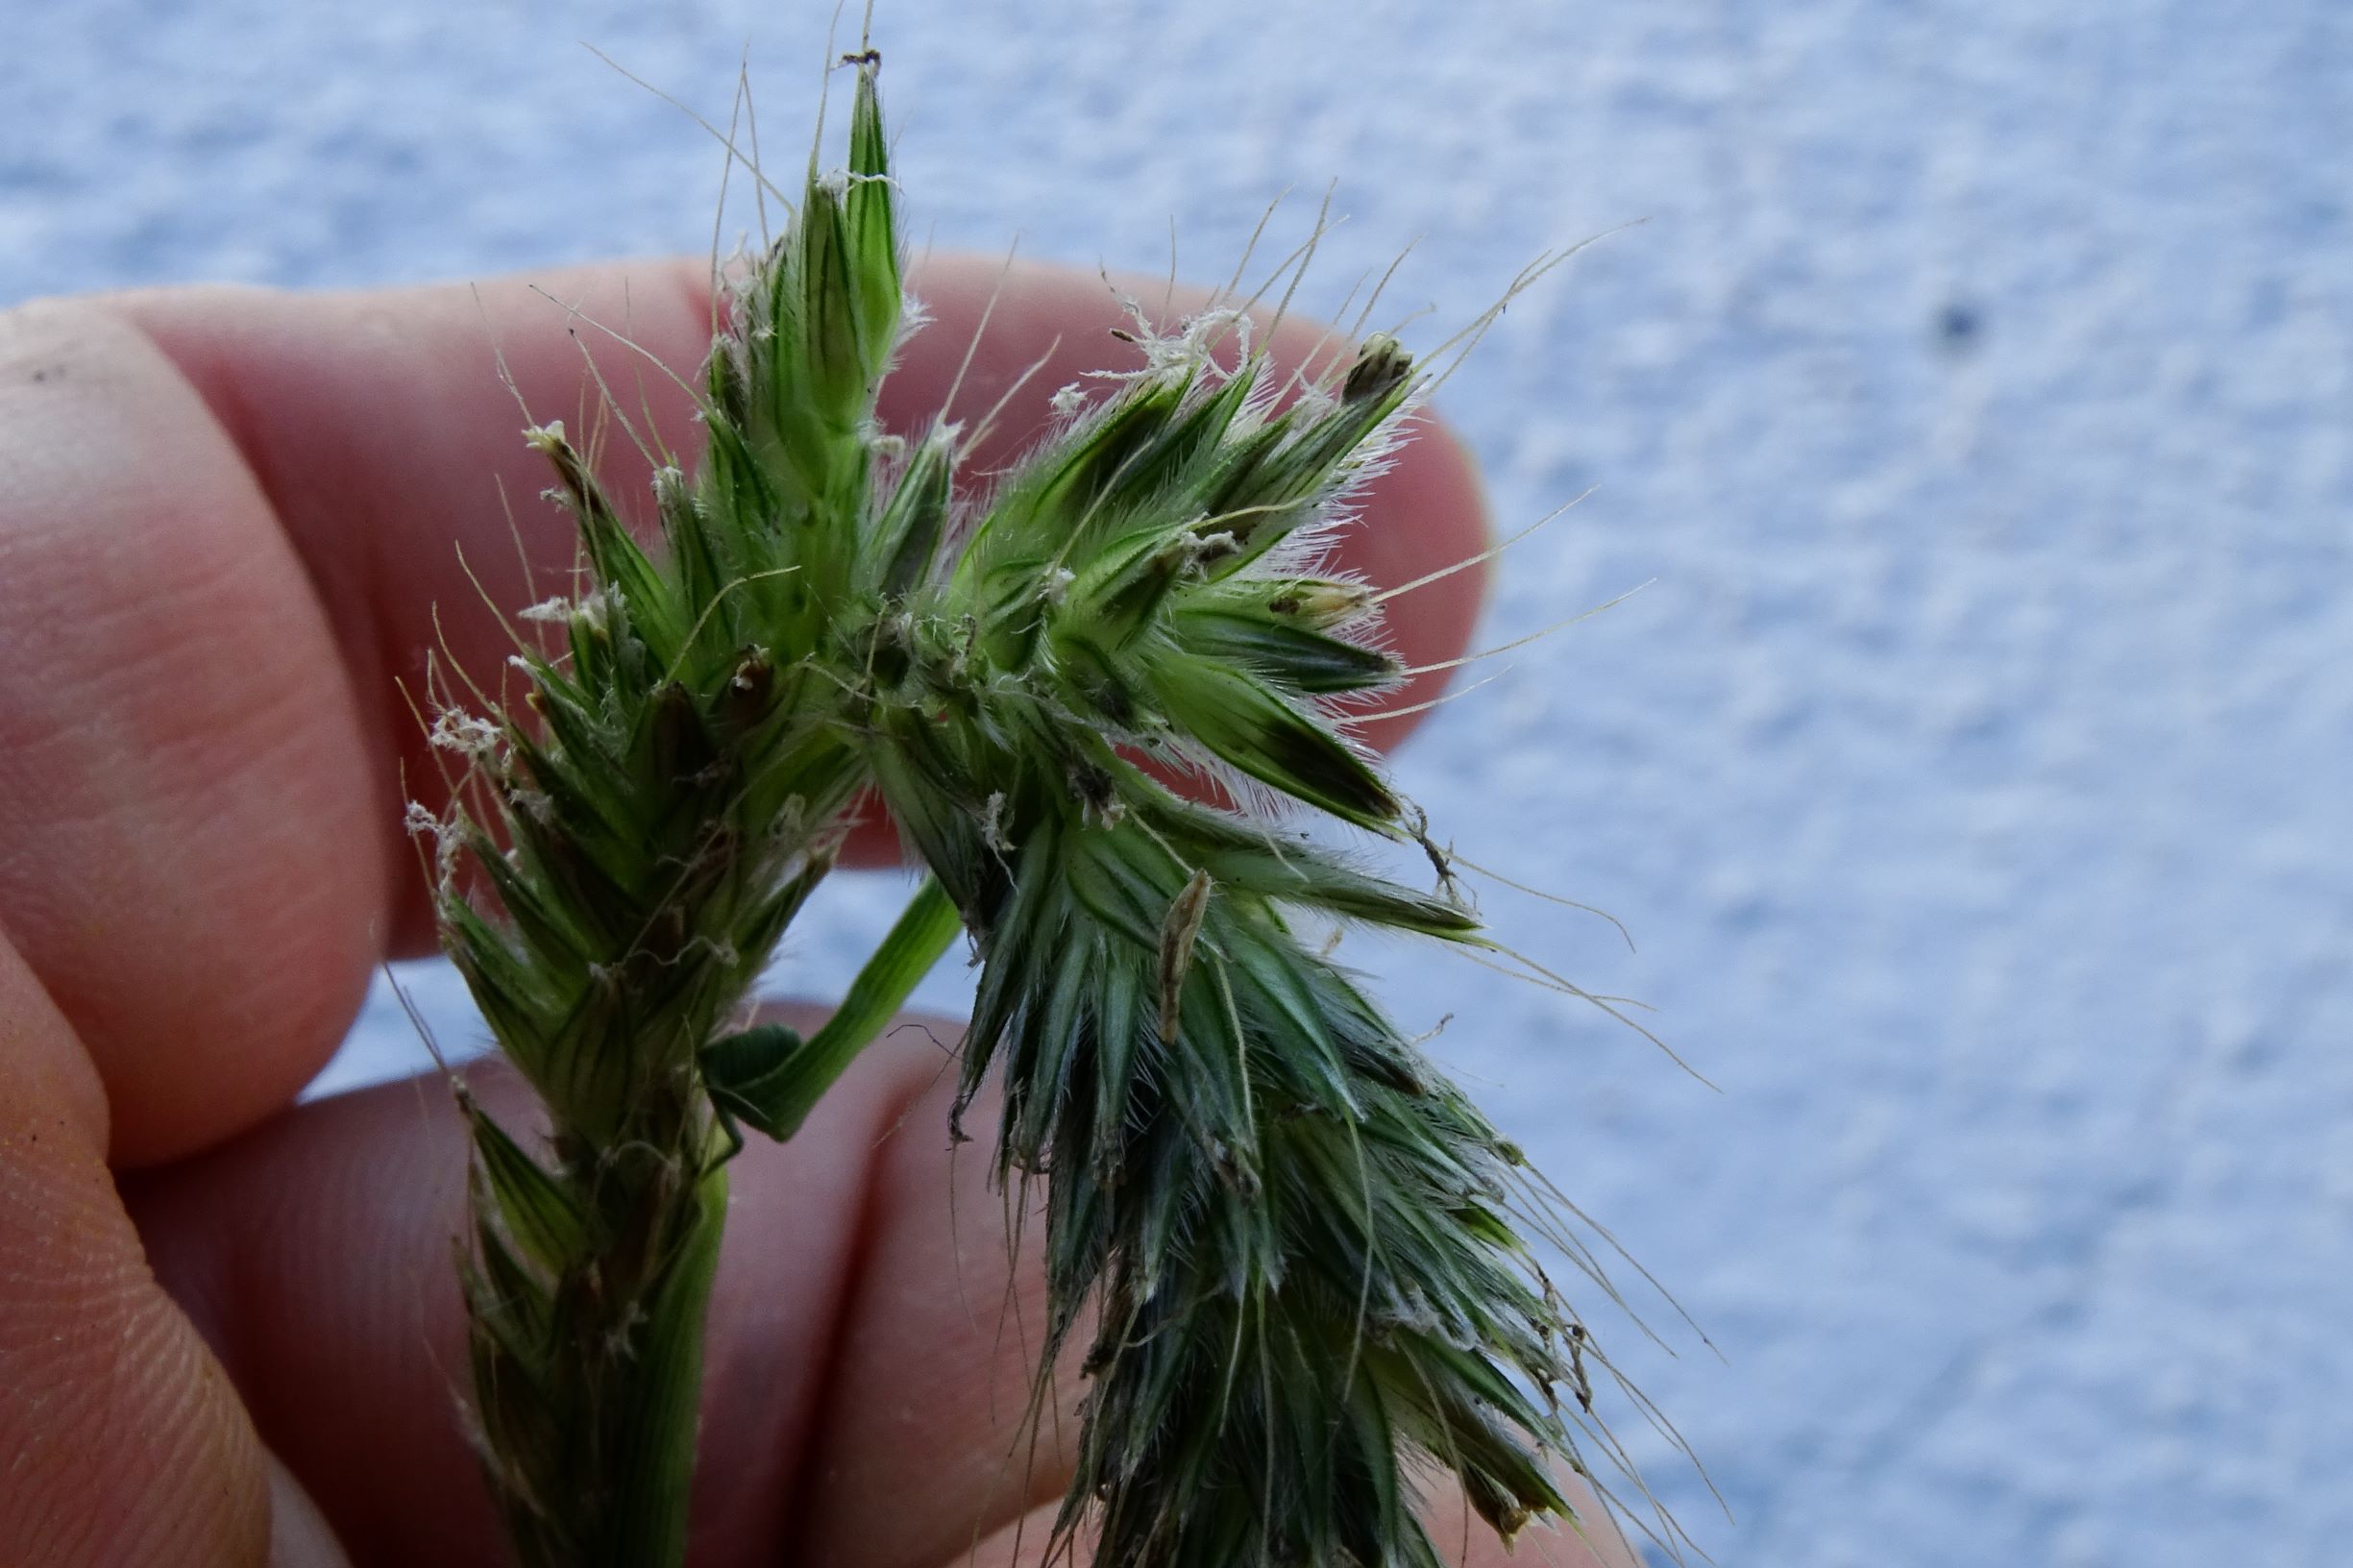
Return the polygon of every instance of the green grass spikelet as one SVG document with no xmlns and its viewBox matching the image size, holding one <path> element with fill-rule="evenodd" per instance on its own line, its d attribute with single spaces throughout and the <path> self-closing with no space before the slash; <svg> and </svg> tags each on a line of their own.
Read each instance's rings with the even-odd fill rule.
<svg viewBox="0 0 2353 1568">
<path fill-rule="evenodd" d="M 1285 815 L 1322 814 L 1385 842 L 1429 845 L 1417 817 L 1346 731 L 1344 704 L 1404 674 L 1372 641 L 1372 596 L 1319 568 L 1321 543 L 1386 453 L 1423 380 L 1398 343 L 1378 334 L 1309 384 L 1287 381 L 1232 310 L 1126 334 L 1142 359 L 978 502 L 958 428 L 940 424 L 904 448 L 874 427 L 875 393 L 908 322 L 877 67 L 858 53 L 846 173 L 811 176 L 791 223 L 726 288 L 726 321 L 701 379 L 702 461 L 656 467 L 648 550 L 559 425 L 529 430 L 579 531 L 575 593 L 527 613 L 549 635 L 517 654 L 524 694 L 508 715 L 436 717 L 453 803 L 409 820 L 432 839 L 443 942 L 548 1118 L 544 1139 L 498 1126 L 470 1100 L 476 1217 L 464 1262 L 475 1425 L 491 1484 L 525 1568 L 674 1568 L 683 1556 L 703 1311 L 742 1130 L 787 1138 L 961 928 L 982 964 L 956 1110 L 998 1084 L 997 1179 L 1042 1184 L 1050 1354 L 1084 1337 L 1087 1387 L 1075 1482 L 1054 1528 L 1061 1548 L 1091 1531 L 1113 1568 L 1433 1568 L 1439 1558 L 1413 1507 L 1427 1478 L 1446 1470 L 1498 1531 L 1571 1513 L 1553 1466 L 1583 1467 L 1579 1436 L 1619 1453 L 1589 1420 L 1588 1339 L 1535 1261 L 1566 1234 L 1512 1149 L 1304 930 L 1368 925 L 1479 947 L 1478 920 L 1450 894 L 1402 887 L 1293 832 Z M 928 881 L 826 1028 L 808 1038 L 748 1018 L 746 997 L 870 789 L 885 801 Z M 1238 805 L 1195 803 L 1163 782 L 1172 772 Z"/>
</svg>

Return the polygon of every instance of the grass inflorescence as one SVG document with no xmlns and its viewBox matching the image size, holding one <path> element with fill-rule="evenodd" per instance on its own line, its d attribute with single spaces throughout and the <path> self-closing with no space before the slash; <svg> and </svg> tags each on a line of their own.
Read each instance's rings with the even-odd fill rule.
<svg viewBox="0 0 2353 1568">
<path fill-rule="evenodd" d="M 465 1262 L 476 1421 L 486 1470 L 526 1564 L 670 1564 L 682 1555 L 701 1328 L 732 1155 L 748 1128 L 785 1138 L 961 927 L 982 965 L 959 1105 L 999 1083 L 998 1177 L 1042 1184 L 1050 1363 L 1081 1335 L 1087 1389 L 1077 1470 L 1052 1543 L 1127 1568 L 1286 1564 L 1434 1565 L 1438 1552 L 1414 1513 L 1419 1487 L 1446 1472 L 1497 1531 L 1575 1515 L 1556 1467 L 1624 1457 L 1591 1416 L 1598 1347 L 1538 1265 L 1539 1241 L 1592 1268 L 1524 1160 L 1302 930 L 1334 921 L 1484 945 L 1448 877 L 1430 894 L 1386 880 L 1277 824 L 1280 807 L 1431 848 L 1416 815 L 1345 734 L 1339 704 L 1399 679 L 1365 587 L 1320 569 L 1328 532 L 1428 381 L 1397 341 L 1378 333 L 1312 378 L 1283 380 L 1233 308 L 1130 334 L 1142 359 L 978 503 L 965 483 L 966 432 L 941 422 L 902 442 L 875 429 L 874 395 L 908 320 L 873 52 L 858 54 L 846 172 L 811 177 L 784 233 L 737 277 L 701 385 L 702 462 L 656 476 L 661 551 L 641 548 L 560 427 L 532 429 L 580 534 L 579 592 L 535 609 L 561 646 L 524 651 L 525 699 L 509 712 L 438 714 L 434 736 L 455 757 L 452 809 L 416 821 L 435 841 L 443 937 L 502 1045 L 545 1102 L 551 1131 L 543 1157 L 474 1108 L 477 1223 Z M 813 1039 L 743 1022 L 746 996 L 870 787 L 931 877 L 834 1022 Z M 1237 805 L 1198 803 L 1161 781 L 1189 773 Z"/>
</svg>

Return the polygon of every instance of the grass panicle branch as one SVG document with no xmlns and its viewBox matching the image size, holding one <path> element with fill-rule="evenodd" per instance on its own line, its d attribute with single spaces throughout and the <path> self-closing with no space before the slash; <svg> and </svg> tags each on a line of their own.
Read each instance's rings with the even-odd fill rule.
<svg viewBox="0 0 2353 1568">
<path fill-rule="evenodd" d="M 1256 812 L 1189 803 L 1155 779 L 1153 760 L 1430 849 L 1417 819 L 1337 727 L 1334 703 L 1397 678 L 1391 658 L 1362 641 L 1369 594 L 1317 569 L 1328 525 L 1385 452 L 1416 384 L 1403 350 L 1379 335 L 1289 403 L 1262 354 L 1220 368 L 1215 315 L 1144 345 L 1148 364 L 1114 398 L 1031 457 L 973 528 L 962 551 L 881 626 L 897 681 L 877 687 L 863 747 L 895 819 L 974 932 L 984 963 L 960 1086 L 968 1105 L 993 1074 L 1004 1087 L 997 1175 L 1044 1183 L 1049 1362 L 1073 1334 L 1089 1335 L 1078 1476 L 1054 1530 L 1060 1545 L 1095 1532 L 1097 1561 L 1126 1568 L 1294 1564 L 1435 1565 L 1440 1557 L 1413 1513 L 1419 1477 L 1451 1470 L 1479 1514 L 1507 1538 L 1536 1517 L 1574 1518 L 1551 1465 L 1624 1457 L 1592 1416 L 1592 1337 L 1542 1272 L 1531 1237 L 1554 1239 L 1556 1213 L 1517 1152 L 1298 929 L 1302 921 L 1378 926 L 1482 947 L 1478 922 L 1461 903 L 1374 878 Z"/>
<path fill-rule="evenodd" d="M 1426 383 L 1399 343 L 1378 334 L 1311 382 L 1278 376 L 1238 309 L 1127 334 L 1144 360 L 976 504 L 960 484 L 966 435 L 944 422 L 901 444 L 875 429 L 873 401 L 909 310 L 872 50 L 860 52 L 846 172 L 811 177 L 785 232 L 739 272 L 700 387 L 706 448 L 695 472 L 656 475 L 657 552 L 642 547 L 560 426 L 529 430 L 579 531 L 577 592 L 529 613 L 555 637 L 520 654 L 525 695 L 509 712 L 441 709 L 431 734 L 452 758 L 450 806 L 411 812 L 434 857 L 443 939 L 503 1049 L 545 1104 L 548 1134 L 536 1148 L 461 1096 L 474 1135 L 474 1229 L 463 1262 L 478 1447 L 521 1561 L 530 1568 L 676 1564 L 683 1556 L 701 1335 L 732 1156 L 748 1129 L 786 1138 L 961 929 L 983 965 L 958 1111 L 993 1078 L 1004 1088 L 994 1164 L 1001 1181 L 1042 1183 L 1052 1353 L 1083 1335 L 1088 1389 L 1076 1481 L 1053 1531 L 1059 1550 L 1094 1531 L 1098 1561 L 1129 1568 L 1327 1563 L 1426 1568 L 1439 1558 L 1413 1511 L 1420 1483 L 1445 1470 L 1498 1531 L 1574 1513 L 1552 1466 L 1625 1457 L 1593 1419 L 1588 1366 L 1608 1364 L 1538 1265 L 1537 1241 L 1592 1265 L 1520 1157 L 1300 929 L 1303 921 L 1378 926 L 1479 947 L 1478 922 L 1455 897 L 1394 885 L 1280 827 L 1275 810 L 1310 811 L 1442 857 L 1343 724 L 1340 706 L 1404 674 L 1366 636 L 1378 612 L 1367 588 L 1322 569 L 1325 542 Z M 870 787 L 932 876 L 828 1027 L 810 1039 L 746 1019 L 746 997 Z M 1192 803 L 1159 779 L 1202 776 L 1240 807 Z"/>
</svg>

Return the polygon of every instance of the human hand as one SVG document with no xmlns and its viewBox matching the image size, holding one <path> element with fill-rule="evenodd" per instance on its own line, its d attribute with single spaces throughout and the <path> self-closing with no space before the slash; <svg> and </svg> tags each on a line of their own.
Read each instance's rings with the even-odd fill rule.
<svg viewBox="0 0 2353 1568">
<path fill-rule="evenodd" d="M 543 573 L 571 559 L 570 523 L 531 500 L 543 482 L 491 359 L 495 340 L 532 416 L 590 424 L 584 348 L 626 410 L 691 449 L 685 391 L 590 321 L 625 331 L 660 362 L 691 372 L 710 335 L 701 264 L 644 263 L 545 277 L 567 314 L 517 282 L 325 297 L 204 288 L 28 306 L 0 319 L 0 1562 L 158 1565 L 279 1562 L 495 1563 L 498 1538 L 452 1397 L 464 1381 L 463 1327 L 450 1254 L 463 1223 L 464 1130 L 429 1080 L 288 1109 L 341 1039 L 376 962 L 430 947 L 430 911 L 400 827 L 402 796 L 434 775 L 396 680 L 417 691 L 435 622 L 459 665 L 495 672 L 507 647 L 480 594 L 511 610 L 530 592 L 508 525 Z M 902 1030 L 872 1049 L 790 1145 L 753 1144 L 741 1161 L 709 1331 L 696 1559 L 870 1565 L 1009 1564 L 1041 1548 L 1074 1425 L 1049 1410 L 1033 1446 L 1020 1433 L 1042 1288 L 978 1157 L 949 1150 L 937 1035 Z M 1045 354 L 979 464 L 1017 452 L 1055 388 L 1115 359 L 1115 304 L 1091 276 L 1015 268 L 950 412 L 975 419 Z M 1377 583 L 1408 582 L 1481 548 L 1480 503 L 1460 449 L 1426 429 L 1374 487 L 1342 556 Z M 936 314 L 885 388 L 885 423 L 906 430 L 944 397 L 997 278 L 996 265 L 945 257 L 913 280 Z M 1468 571 L 1400 599 L 1390 634 L 1409 667 L 1460 652 L 1481 581 Z M 502 1119 L 528 1124 L 527 1098 L 496 1067 L 470 1075 Z M 1438 1534 L 1483 1564 L 1501 1553 L 1440 1501 Z M 645 463 L 618 438 L 607 449 L 615 494 L 644 494 Z M 1296 359 L 1319 332 L 1291 323 L 1276 353 Z M 1387 695 L 1393 708 L 1432 695 L 1417 681 Z M 1539 1555 L 1579 1561 L 1576 1542 L 1557 1536 Z M 1412 723 L 1403 716 L 1365 728 L 1389 742 Z"/>
</svg>

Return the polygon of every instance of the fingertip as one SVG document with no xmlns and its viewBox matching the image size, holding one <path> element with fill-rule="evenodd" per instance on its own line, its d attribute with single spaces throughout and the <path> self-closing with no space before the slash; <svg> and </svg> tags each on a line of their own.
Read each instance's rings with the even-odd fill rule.
<svg viewBox="0 0 2353 1568">
<path fill-rule="evenodd" d="M 600 381 L 654 444 L 691 445 L 695 368 L 707 353 L 714 307 L 708 265 L 685 258 L 615 263 L 435 288 L 313 296 L 210 290 L 158 291 L 110 302 L 163 350 L 233 439 L 308 576 L 339 652 L 375 803 L 374 859 L 391 884 L 338 883 L 328 900 L 363 917 L 369 943 L 405 953 L 430 946 L 430 913 L 398 828 L 399 795 L 435 774 L 405 696 L 422 692 L 427 650 L 439 643 L 470 669 L 497 671 L 509 646 L 485 599 L 510 609 L 537 597 L 524 556 L 558 572 L 573 548 L 563 520 L 528 502 L 542 479 L 514 429 L 525 421 L 594 413 Z M 881 394 L 880 422 L 905 433 L 941 415 L 988 429 L 970 455 L 975 483 L 1020 453 L 1048 425 L 1053 393 L 1115 363 L 1125 348 L 1109 335 L 1128 320 L 1120 293 L 1097 272 L 970 256 L 928 257 L 910 277 L 934 320 L 910 339 Z M 1336 544 L 1336 565 L 1382 588 L 1397 588 L 1473 559 L 1486 547 L 1485 507 L 1475 466 L 1460 438 L 1434 412 L 1411 418 L 1388 468 L 1369 483 Z M 1385 638 L 1412 674 L 1365 709 L 1355 733 L 1375 747 L 1397 744 L 1442 688 L 1478 615 L 1487 572 L 1475 564 L 1405 591 L 1390 603 Z M 1291 317 L 1270 338 L 1282 368 L 1333 350 L 1332 329 Z M 607 487 L 617 496 L 642 493 L 650 463 L 617 432 L 605 442 Z M 855 864 L 895 860 L 895 834 L 879 816 L 854 833 L 846 852 Z M 1210 304 L 1208 290 L 1166 290 L 1159 279 L 1126 281 L 1131 293 L 1180 315 Z M 335 1028 L 304 1025 L 311 1057 L 331 1048 Z M 313 929 L 359 932 L 361 925 L 320 918 Z"/>
<path fill-rule="evenodd" d="M 1387 646 L 1410 674 L 1382 694 L 1382 701 L 1356 726 L 1359 737 L 1382 750 L 1391 749 L 1412 731 L 1454 678 L 1450 665 L 1465 653 L 1484 606 L 1493 573 L 1483 556 L 1492 545 L 1491 514 L 1477 463 L 1459 432 L 1437 416 L 1424 411 L 1409 420 L 1393 466 L 1367 491 L 1360 527 L 1351 540 L 1351 563 L 1366 579 L 1393 595 L 1383 606 Z"/>
<path fill-rule="evenodd" d="M 156 1282 L 105 1161 L 105 1128 L 86 1114 L 86 1070 L 59 1067 L 78 1050 L 69 1026 L 7 942 L 0 939 L 0 1562 L 69 1565 L 133 1563 L 162 1568 L 257 1560 L 267 1532 L 266 1491 L 256 1435 L 221 1366 Z"/>
</svg>

